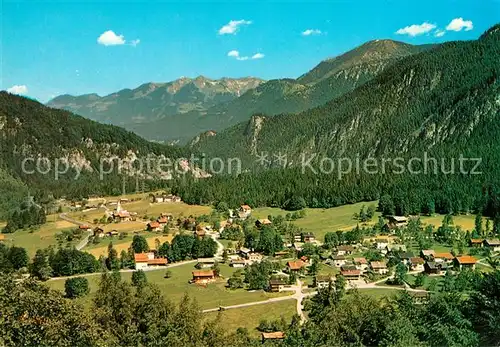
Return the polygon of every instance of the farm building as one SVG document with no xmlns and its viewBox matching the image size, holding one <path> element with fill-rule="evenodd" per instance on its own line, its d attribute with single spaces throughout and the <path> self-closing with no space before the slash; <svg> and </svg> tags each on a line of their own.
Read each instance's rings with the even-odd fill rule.
<svg viewBox="0 0 500 347">
<path fill-rule="evenodd" d="M 165 266 L 168 264 L 168 260 L 165 258 L 155 258 L 155 256 L 153 252 L 149 252 L 147 253 L 138 253 L 134 254 L 135 268 L 137 270 L 144 270 L 152 267 L 156 267 Z"/>
<path fill-rule="evenodd" d="M 207 271 L 193 271 L 192 274 L 193 278 L 191 282 L 197 284 L 207 284 L 215 281 L 216 279 L 215 272 L 211 270 Z"/>
</svg>

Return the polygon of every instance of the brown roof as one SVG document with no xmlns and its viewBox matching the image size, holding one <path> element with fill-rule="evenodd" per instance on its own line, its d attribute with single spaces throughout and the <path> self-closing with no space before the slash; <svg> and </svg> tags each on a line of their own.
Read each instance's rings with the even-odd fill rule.
<svg viewBox="0 0 500 347">
<path fill-rule="evenodd" d="M 500 240 L 498 239 L 487 239 L 483 241 L 485 242 L 485 243 L 491 246 L 500 246 Z"/>
<path fill-rule="evenodd" d="M 149 222 L 148 225 L 151 228 L 156 228 L 160 227 L 160 223 L 156 221 L 151 221 L 153 222 Z"/>
<path fill-rule="evenodd" d="M 79 229 L 89 229 L 91 228 L 87 225 L 81 225 L 80 224 Z"/>
<path fill-rule="evenodd" d="M 420 257 L 414 257 L 410 258 L 410 263 L 415 264 L 424 264 L 425 262 L 425 260 Z"/>
<path fill-rule="evenodd" d="M 271 279 L 269 282 L 270 285 L 286 285 L 286 282 L 284 280 L 280 279 Z"/>
<path fill-rule="evenodd" d="M 361 271 L 359 270 L 343 270 L 342 272 L 341 270 L 341 275 L 344 276 L 349 276 L 360 275 L 361 273 Z"/>
<path fill-rule="evenodd" d="M 213 270 L 209 270 L 207 271 L 192 271 L 193 278 L 194 277 L 214 277 L 215 275 Z"/>
<path fill-rule="evenodd" d="M 262 338 L 265 339 L 283 339 L 285 336 L 284 332 L 279 331 L 277 332 L 272 332 L 268 333 L 264 332 L 262 334 Z"/>
<path fill-rule="evenodd" d="M 117 215 L 120 217 L 130 217 L 130 213 L 127 211 L 120 211 Z"/>
<path fill-rule="evenodd" d="M 273 223 L 268 219 L 266 218 L 264 219 L 259 219 L 258 222 L 263 225 L 268 225 Z"/>
<path fill-rule="evenodd" d="M 248 205 L 241 205 L 241 209 L 246 210 L 251 210 L 251 207 Z"/>
<path fill-rule="evenodd" d="M 287 263 L 288 267 L 292 270 L 297 270 L 301 269 L 304 265 L 303 261 L 299 260 L 297 261 L 290 261 Z"/>
<path fill-rule="evenodd" d="M 436 253 L 434 254 L 434 258 L 443 258 L 449 260 L 451 260 L 455 257 L 449 252 L 442 252 L 440 253 Z"/>
<path fill-rule="evenodd" d="M 359 257 L 357 258 L 353 258 L 353 261 L 356 263 L 363 264 L 367 264 L 367 260 L 363 257 Z"/>
<path fill-rule="evenodd" d="M 471 243 L 476 244 L 480 244 L 485 240 L 481 239 L 471 239 L 471 241 L 470 239 Z"/>
<path fill-rule="evenodd" d="M 149 253 L 136 253 L 135 255 L 134 253 L 134 258 L 135 262 L 148 262 L 149 257 Z"/>
<path fill-rule="evenodd" d="M 460 256 L 455 258 L 458 262 L 460 264 L 474 264 L 478 261 L 477 260 L 475 257 L 471 256 Z"/>
<path fill-rule="evenodd" d="M 353 251 L 354 249 L 354 247 L 349 245 L 342 245 L 337 247 L 337 251 Z"/>
<path fill-rule="evenodd" d="M 151 259 L 147 261 L 148 265 L 166 265 L 168 262 L 169 261 L 165 258 L 158 258 L 154 259 Z"/>
<path fill-rule="evenodd" d="M 370 264 L 372 268 L 376 269 L 387 268 L 386 263 L 384 262 L 372 261 Z"/>
<path fill-rule="evenodd" d="M 168 222 L 168 218 L 166 217 L 161 217 L 157 219 L 157 222 L 160 223 L 166 223 Z"/>
<path fill-rule="evenodd" d="M 5 239 L 5 235 L 4 234 L 0 234 L 0 240 L 4 240 Z"/>
</svg>

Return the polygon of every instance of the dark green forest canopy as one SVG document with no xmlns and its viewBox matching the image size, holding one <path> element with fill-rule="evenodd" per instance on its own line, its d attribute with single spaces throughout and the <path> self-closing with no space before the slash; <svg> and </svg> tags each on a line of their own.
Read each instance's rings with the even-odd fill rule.
<svg viewBox="0 0 500 347">
<path fill-rule="evenodd" d="M 120 176 L 115 172 L 100 179 L 99 174 L 101 159 L 116 156 L 124 159 L 132 153 L 138 157 L 150 155 L 163 156 L 172 159 L 189 157 L 190 151 L 176 146 L 168 146 L 147 141 L 136 135 L 119 127 L 97 123 L 66 111 L 49 108 L 35 101 L 0 91 L 0 178 L 4 183 L 0 188 L 9 192 L 1 195 L 9 198 L 8 204 L 2 199 L 0 207 L 3 212 L 10 207 L 16 206 L 21 198 L 26 196 L 27 188 L 36 196 L 48 195 L 72 197 L 84 197 L 94 194 L 116 194 L 120 192 L 123 178 L 129 186 L 135 186 L 135 178 L 124 175 Z M 51 163 L 51 170 L 46 174 L 23 172 L 23 160 L 27 158 L 47 158 Z M 87 168 L 81 171 L 81 175 L 75 180 L 78 170 L 72 169 L 56 178 L 55 173 L 55 159 L 72 158 L 75 163 L 81 163 Z M 28 161 L 26 167 L 33 170 L 34 161 Z"/>
<path fill-rule="evenodd" d="M 399 214 L 423 212 L 432 205 L 440 212 L 464 212 L 483 209 L 491 197 L 497 195 L 500 166 L 500 124 L 499 119 L 500 31 L 491 29 L 477 41 L 449 42 L 424 52 L 404 58 L 387 68 L 377 77 L 351 92 L 324 105 L 299 114 L 268 117 L 257 115 L 249 122 L 239 124 L 214 136 L 204 138 L 193 147 L 210 157 L 241 158 L 243 164 L 249 171 L 236 177 L 226 178 L 219 177 L 178 187 L 185 201 L 209 203 L 215 200 L 236 204 L 246 201 L 257 205 L 284 206 L 287 200 L 296 195 L 303 197 L 309 207 L 328 207 L 364 200 L 376 199 L 387 193 L 395 200 Z M 448 170 L 453 159 L 457 173 L 459 157 L 481 158 L 480 175 L 444 174 L 439 169 L 437 176 L 431 169 L 428 174 L 394 174 L 390 172 L 374 174 L 352 172 L 339 179 L 336 171 L 332 174 L 316 174 L 307 169 L 304 174 L 300 166 L 300 157 L 316 155 L 318 165 L 320 158 L 392 158 L 401 157 L 406 163 L 413 157 L 421 158 L 425 155 L 437 159 L 440 166 Z M 284 169 L 273 163 L 264 168 L 255 162 L 259 153 L 286 154 L 290 168 Z M 470 173 L 473 165 L 471 160 L 466 171 Z M 415 169 L 422 169 L 422 165 L 417 162 Z"/>
<path fill-rule="evenodd" d="M 91 309 L 87 310 L 73 300 L 33 279 L 24 279 L 4 274 L 0 278 L 0 309 L 2 316 L 0 323 L 0 344 L 7 346 L 133 346 L 173 346 L 200 347 L 223 346 L 246 347 L 261 345 L 261 341 L 251 337 L 247 328 L 229 332 L 222 324 L 219 317 L 205 320 L 196 303 L 185 296 L 177 306 L 169 302 L 155 285 L 145 281 L 139 286 L 135 286 L 121 279 L 120 272 L 103 274 L 91 305 Z M 479 274 L 466 293 L 432 293 L 430 297 L 422 302 L 416 302 L 410 292 L 401 292 L 381 301 L 353 290 L 346 293 L 341 275 L 332 287 L 322 289 L 307 303 L 308 321 L 302 325 L 297 315 L 290 321 L 278 322 L 285 334 L 284 340 L 276 342 L 268 341 L 265 345 L 295 347 L 332 346 L 413 346 L 429 347 L 452 346 L 495 346 L 500 336 L 500 329 L 498 324 L 500 303 L 499 299 L 500 273 L 496 270 L 489 273 Z"/>
</svg>

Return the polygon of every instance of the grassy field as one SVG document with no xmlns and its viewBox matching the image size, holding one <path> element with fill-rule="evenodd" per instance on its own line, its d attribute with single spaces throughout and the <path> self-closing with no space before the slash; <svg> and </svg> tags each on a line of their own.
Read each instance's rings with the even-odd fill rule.
<svg viewBox="0 0 500 347">
<path fill-rule="evenodd" d="M 113 243 L 113 247 L 117 250 L 118 254 L 120 254 L 122 250 L 128 250 L 132 243 L 133 235 L 129 235 L 121 240 L 117 237 L 109 238 L 105 237 L 99 244 L 92 244 L 82 250 L 89 252 L 97 258 L 102 255 L 106 256 L 108 252 L 108 246 L 111 241 Z M 148 233 L 144 232 L 139 234 L 145 237 L 148 243 L 150 249 L 156 249 L 156 239 L 160 240 L 160 245 L 167 241 L 171 242 L 173 238 L 173 235 L 164 235 Z"/>
<path fill-rule="evenodd" d="M 286 301 L 252 306 L 243 308 L 226 310 L 221 312 L 215 312 L 205 313 L 204 316 L 207 320 L 220 319 L 221 324 L 225 327 L 227 331 L 233 332 L 240 327 L 247 328 L 250 334 L 255 337 L 258 337 L 261 333 L 257 330 L 260 320 L 265 319 L 269 321 L 278 320 L 283 316 L 288 323 L 296 312 L 296 300 L 288 300 Z"/>
<path fill-rule="evenodd" d="M 105 233 L 115 230 L 119 232 L 126 232 L 130 233 L 136 231 L 142 231 L 146 230 L 147 223 L 142 221 L 125 221 L 123 222 L 115 223 L 111 223 L 104 225 L 101 226 Z"/>
<path fill-rule="evenodd" d="M 453 221 L 455 226 L 459 226 L 465 231 L 472 231 L 475 226 L 475 215 L 458 215 L 453 217 Z M 421 221 L 425 224 L 429 224 L 433 225 L 437 227 L 441 226 L 444 216 L 438 214 L 433 216 L 422 216 Z M 483 218 L 483 227 L 485 227 L 486 219 L 487 218 Z"/>
<path fill-rule="evenodd" d="M 366 289 L 358 289 L 359 292 L 363 294 L 371 296 L 377 299 L 380 299 L 386 297 L 392 297 L 398 294 L 401 290 L 392 289 L 384 288 L 368 288 Z"/>
<path fill-rule="evenodd" d="M 306 217 L 294 221 L 293 223 L 306 231 L 314 233 L 317 239 L 322 241 L 327 231 L 348 230 L 355 227 L 358 223 L 353 217 L 354 214 L 359 212 L 363 204 L 366 208 L 371 205 L 377 206 L 377 201 L 366 202 L 347 205 L 326 209 L 316 209 L 306 208 Z M 277 208 L 258 208 L 252 211 L 252 216 L 256 218 L 267 218 L 268 215 L 285 215 L 290 212 Z M 371 223 L 367 224 L 374 224 L 378 219 L 379 213 L 376 213 Z"/>
<path fill-rule="evenodd" d="M 341 230 L 349 230 L 355 227 L 358 223 L 353 217 L 354 214 L 359 212 L 362 206 L 377 206 L 377 200 L 370 202 L 365 202 L 347 205 L 326 209 L 316 209 L 306 208 L 306 217 L 293 221 L 294 224 L 306 231 L 314 233 L 317 239 L 322 241 L 326 232 Z M 275 216 L 279 215 L 283 216 L 290 212 L 277 208 L 272 208 L 267 207 L 263 208 L 257 208 L 252 211 L 252 217 L 259 219 L 271 215 Z M 474 229 L 474 225 L 475 215 L 459 215 L 453 217 L 454 225 L 459 226 L 465 231 Z M 431 224 L 438 228 L 442 223 L 444 216 L 437 214 L 433 216 L 421 216 L 422 224 Z M 372 225 L 377 222 L 380 213 L 377 212 L 371 221 L 364 225 Z M 486 224 L 486 218 L 484 218 L 482 223 Z"/>
<path fill-rule="evenodd" d="M 434 279 L 437 281 L 436 290 L 439 291 L 443 284 L 444 277 L 432 276 L 425 276 L 424 279 L 424 283 L 422 287 L 419 289 L 427 289 L 430 284 Z M 414 284 L 416 276 L 414 275 L 407 275 L 406 280 L 410 285 Z"/>
<path fill-rule="evenodd" d="M 37 230 L 31 232 L 27 230 L 21 230 L 11 234 L 4 234 L 6 239 L 5 242 L 8 246 L 17 246 L 26 248 L 30 257 L 34 256 L 37 249 L 45 248 L 53 245 L 57 245 L 56 235 L 64 230 L 72 229 L 76 227 L 72 224 L 64 221 L 59 221 L 55 222 L 49 222 L 43 225 Z"/>
<path fill-rule="evenodd" d="M 210 284 L 205 288 L 187 282 L 193 278 L 191 273 L 194 269 L 194 263 L 170 268 L 173 277 L 166 279 L 164 277 L 166 269 L 151 271 L 146 273 L 149 282 L 154 283 L 160 288 L 164 296 L 174 302 L 179 302 L 185 293 L 189 293 L 190 297 L 195 298 L 202 309 L 217 308 L 215 307 L 240 304 L 248 302 L 267 300 L 272 297 L 287 295 L 290 293 L 269 293 L 262 291 L 230 290 L 225 288 L 226 280 L 236 270 L 224 264 L 220 264 L 221 274 L 224 278 L 216 283 Z M 100 275 L 85 276 L 88 278 L 91 292 L 87 297 L 80 299 L 85 303 L 89 303 L 98 286 L 100 279 Z M 63 291 L 65 280 L 59 279 L 46 282 L 51 288 Z M 132 272 L 122 273 L 123 280 L 130 281 Z"/>
<path fill-rule="evenodd" d="M 139 217 L 147 216 L 150 217 L 157 217 L 164 212 L 173 214 L 174 218 L 181 216 L 185 216 L 186 217 L 191 215 L 195 216 L 205 214 L 209 214 L 212 210 L 212 206 L 190 205 L 181 202 L 177 203 L 168 202 L 164 203 L 158 203 L 154 204 L 150 203 L 149 199 L 145 198 L 139 201 L 134 201 L 122 204 L 122 208 L 131 212 L 136 212 Z M 83 220 L 87 222 L 92 223 L 95 218 L 99 219 L 105 214 L 105 210 L 102 208 L 99 209 L 85 212 L 81 211 L 69 213 L 71 217 Z M 111 205 L 110 209 L 114 209 Z"/>
<path fill-rule="evenodd" d="M 61 220 L 56 214 L 47 216 L 47 223 L 41 226 L 40 229 L 31 233 L 25 230 L 18 231 L 12 234 L 6 234 L 5 244 L 19 246 L 26 248 L 31 258 L 35 253 L 37 249 L 39 249 L 57 245 L 56 234 L 65 230 L 77 227 L 71 223 Z M 209 206 L 188 205 L 184 203 L 166 203 L 150 204 L 147 194 L 129 194 L 126 198 L 133 199 L 141 198 L 141 200 L 123 204 L 123 208 L 133 212 L 137 212 L 140 217 L 147 215 L 151 217 L 157 217 L 161 212 L 171 213 L 176 217 L 183 216 L 207 214 L 213 209 Z M 143 231 L 151 247 L 155 247 L 155 239 L 158 238 L 160 242 L 171 241 L 172 236 L 167 236 L 151 234 L 145 232 L 145 223 L 140 221 L 131 222 L 115 223 L 111 223 L 103 226 L 105 232 L 115 230 L 128 233 L 129 236 L 119 241 L 117 237 L 112 240 L 115 247 L 120 253 L 122 249 L 128 249 L 132 240 L 134 231 Z M 67 216 L 92 224 L 94 220 L 102 217 L 105 213 L 104 209 L 82 212 L 70 212 Z M 107 253 L 107 247 L 109 243 L 110 239 L 104 239 L 101 244 L 91 245 L 85 249 L 96 256 Z M 117 200 L 119 197 L 109 197 L 105 200 Z M 5 227 L 5 222 L 0 222 L 0 228 Z M 104 199 L 96 199 L 96 201 L 104 201 Z"/>
</svg>

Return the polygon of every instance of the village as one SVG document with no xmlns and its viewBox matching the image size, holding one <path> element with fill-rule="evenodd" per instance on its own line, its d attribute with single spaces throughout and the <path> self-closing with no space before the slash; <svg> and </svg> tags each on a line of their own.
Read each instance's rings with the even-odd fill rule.
<svg viewBox="0 0 500 347">
<path fill-rule="evenodd" d="M 168 291 L 171 271 L 182 272 L 183 283 L 175 283 L 180 288 L 193 290 L 203 299 L 203 291 L 211 292 L 216 287 L 220 305 L 203 308 L 206 314 L 217 311 L 237 310 L 254 305 L 273 305 L 291 300 L 296 301 L 295 310 L 303 322 L 307 320 L 307 302 L 321 290 L 334 290 L 339 281 L 343 282 L 346 290 L 389 294 L 407 290 L 417 303 L 428 299 L 441 288 L 446 278 L 476 270 L 487 271 L 495 266 L 496 257 L 500 249 L 500 240 L 464 232 L 458 239 L 467 243 L 464 247 L 438 239 L 443 227 L 450 228 L 450 238 L 457 237 L 452 222 L 447 221 L 430 235 L 425 230 L 418 216 L 378 216 L 378 221 L 359 221 L 357 214 L 351 217 L 353 227 L 344 230 L 328 231 L 318 235 L 294 225 L 308 218 L 306 211 L 302 210 L 276 215 L 269 214 L 265 217 L 247 204 L 231 209 L 222 205 L 203 209 L 203 213 L 183 214 L 185 207 L 180 199 L 173 194 L 156 193 L 140 199 L 128 198 L 107 199 L 70 204 L 70 211 L 59 216 L 78 226 L 71 232 L 78 240 L 77 249 L 105 259 L 111 246 L 132 257 L 119 271 L 125 273 L 142 272 L 153 275 L 163 270 L 164 276 L 157 277 Z M 196 252 L 191 248 L 181 251 L 182 256 L 171 252 L 187 241 L 208 247 L 205 253 Z M 261 331 L 262 341 L 285 338 L 282 331 Z M 133 244 L 137 238 L 150 245 L 134 251 Z M 239 294 L 235 305 L 223 298 L 233 292 Z M 255 302 L 255 293 L 262 293 Z"/>
<path fill-rule="evenodd" d="M 283 295 L 285 299 L 294 299 L 298 302 L 297 313 L 305 320 L 304 303 L 318 291 L 333 287 L 339 276 L 345 280 L 347 289 L 366 290 L 408 290 L 416 300 L 427 300 L 445 276 L 456 275 L 462 271 L 475 270 L 477 266 L 488 267 L 482 254 L 495 254 L 500 251 L 500 240 L 491 238 L 469 238 L 468 245 L 475 255 L 445 250 L 441 244 L 435 249 L 411 249 L 407 245 L 415 242 L 400 234 L 412 221 L 412 217 L 387 216 L 378 233 L 343 240 L 339 237 L 335 242 L 317 239 L 313 233 L 297 230 L 290 234 L 280 232 L 281 243 L 279 249 L 268 252 L 246 245 L 243 229 L 250 229 L 262 233 L 264 229 L 281 228 L 273 223 L 283 224 L 280 218 L 252 218 L 252 208 L 244 203 L 238 209 L 225 211 L 219 215 L 228 217 L 214 223 L 191 216 L 176 219 L 167 209 L 149 220 L 141 220 L 147 233 L 160 234 L 166 231 L 177 233 L 189 233 L 196 239 L 212 238 L 217 244 L 217 251 L 214 257 L 190 259 L 192 266 L 190 284 L 203 288 L 222 281 L 229 290 L 251 288 L 253 284 L 244 282 L 246 272 L 262 270 L 265 283 L 258 286 L 262 290 Z M 156 249 L 147 252 L 134 254 L 134 270 L 149 271 L 167 269 L 174 264 L 167 257 L 158 255 Z M 128 200 L 120 200 L 115 204 L 111 203 L 106 211 L 110 223 L 126 223 L 140 219 L 137 213 L 129 211 L 123 207 L 128 204 Z M 82 225 L 91 234 L 91 238 L 113 238 L 120 234 L 115 230 L 105 233 L 102 227 L 91 228 L 87 225 Z M 174 195 L 151 196 L 151 204 L 179 202 Z M 263 341 L 283 338 L 283 332 L 261 332 Z M 235 269 L 229 279 L 222 276 L 218 268 L 222 265 Z M 264 271 L 259 268 L 260 263 L 271 263 L 272 271 Z M 231 309 L 231 306 L 220 306 L 206 311 Z"/>
</svg>

